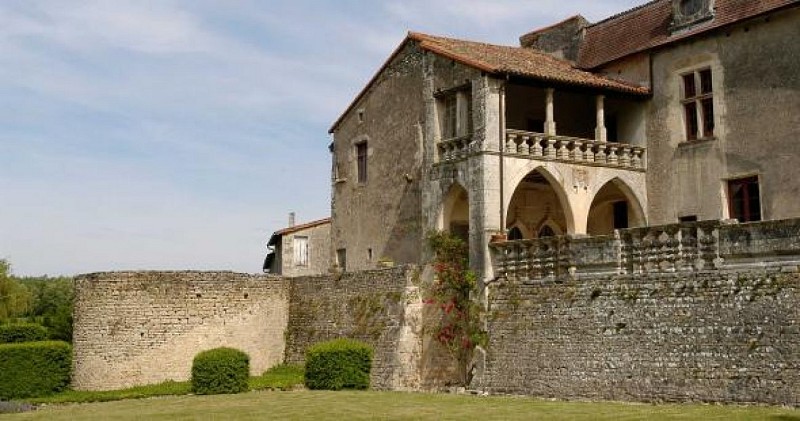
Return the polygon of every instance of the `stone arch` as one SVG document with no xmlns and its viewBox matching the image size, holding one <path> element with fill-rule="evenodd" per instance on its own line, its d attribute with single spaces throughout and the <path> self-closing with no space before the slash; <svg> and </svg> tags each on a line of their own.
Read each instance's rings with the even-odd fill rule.
<svg viewBox="0 0 800 421">
<path fill-rule="evenodd" d="M 535 238 L 545 222 L 549 223 L 554 227 L 557 234 L 562 234 L 566 232 L 574 232 L 574 224 L 572 211 L 567 194 L 560 179 L 543 166 L 538 166 L 520 176 L 515 176 L 514 188 L 506 200 L 506 230 L 516 226 L 522 226 L 527 238 Z"/>
<path fill-rule="evenodd" d="M 614 177 L 604 183 L 594 192 L 587 216 L 587 235 L 604 235 L 613 233 L 614 229 L 646 225 L 646 215 L 639 199 L 633 189 L 623 180 L 619 177 Z"/>
<path fill-rule="evenodd" d="M 507 239 L 510 241 L 519 240 L 523 239 L 527 237 L 524 232 L 525 227 L 518 224 L 513 225 L 508 231 L 508 235 Z"/>
<path fill-rule="evenodd" d="M 469 197 L 468 192 L 459 182 L 454 182 L 449 188 L 442 201 L 438 219 L 438 229 L 449 232 L 458 236 L 468 242 L 470 220 L 469 209 Z"/>
</svg>

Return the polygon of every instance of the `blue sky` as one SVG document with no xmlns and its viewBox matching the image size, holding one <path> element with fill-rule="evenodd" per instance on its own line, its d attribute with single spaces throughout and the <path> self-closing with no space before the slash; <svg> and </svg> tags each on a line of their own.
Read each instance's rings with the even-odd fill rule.
<svg viewBox="0 0 800 421">
<path fill-rule="evenodd" d="M 409 30 L 503 44 L 515 45 L 520 34 L 581 12 L 592 22 L 640 4 L 642 0 L 531 0 L 283 1 L 137 0 L 55 1 L 5 0 L 0 2 L 0 258 L 8 258 L 16 275 L 68 274 L 123 269 L 205 269 L 259 272 L 269 234 L 286 225 L 288 212 L 295 211 L 300 222 L 329 215 L 329 127 Z"/>
</svg>

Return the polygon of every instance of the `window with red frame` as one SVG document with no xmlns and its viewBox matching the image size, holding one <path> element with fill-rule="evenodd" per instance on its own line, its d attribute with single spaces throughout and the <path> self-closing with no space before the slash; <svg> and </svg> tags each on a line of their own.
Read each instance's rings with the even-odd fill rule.
<svg viewBox="0 0 800 421">
<path fill-rule="evenodd" d="M 709 68 L 682 75 L 683 89 L 682 101 L 686 131 L 686 137 L 689 141 L 712 138 L 714 135 L 714 121 L 713 98 L 712 75 Z"/>
<path fill-rule="evenodd" d="M 754 176 L 744 178 L 729 180 L 728 185 L 729 213 L 730 217 L 736 219 L 741 222 L 760 221 L 761 217 L 760 192 L 758 180 L 758 176 Z"/>
</svg>

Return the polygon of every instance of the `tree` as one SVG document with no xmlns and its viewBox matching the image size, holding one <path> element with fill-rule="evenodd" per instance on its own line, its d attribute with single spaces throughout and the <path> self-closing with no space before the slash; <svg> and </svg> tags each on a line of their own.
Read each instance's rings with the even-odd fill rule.
<svg viewBox="0 0 800 421">
<path fill-rule="evenodd" d="M 445 347 L 457 362 L 459 383 L 466 387 L 471 381 L 471 361 L 475 347 L 486 343 L 486 333 L 481 329 L 480 316 L 480 305 L 472 299 L 477 293 L 477 276 L 469 269 L 468 248 L 463 240 L 446 232 L 433 232 L 428 235 L 428 242 L 435 255 L 432 262 L 435 274 L 435 278 L 424 302 L 436 309 L 438 316 L 434 330 L 434 339 Z"/>
<path fill-rule="evenodd" d="M 31 302 L 31 295 L 27 288 L 23 285 L 11 275 L 11 267 L 8 261 L 4 259 L 0 259 L 0 322 L 4 323 L 22 316 L 29 309 Z"/>
<path fill-rule="evenodd" d="M 19 281 L 28 288 L 32 296 L 31 306 L 26 314 L 27 318 L 48 328 L 51 339 L 61 340 L 71 342 L 72 336 L 73 283 L 71 278 L 59 277 L 52 278 L 48 277 L 37 277 L 33 278 L 23 278 Z"/>
</svg>

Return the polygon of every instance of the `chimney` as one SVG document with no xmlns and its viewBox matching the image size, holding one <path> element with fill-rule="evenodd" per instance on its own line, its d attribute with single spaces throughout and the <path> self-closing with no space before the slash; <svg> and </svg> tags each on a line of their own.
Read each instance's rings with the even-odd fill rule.
<svg viewBox="0 0 800 421">
<path fill-rule="evenodd" d="M 289 214 L 288 227 L 292 227 L 295 226 L 295 212 L 290 212 Z"/>
</svg>

